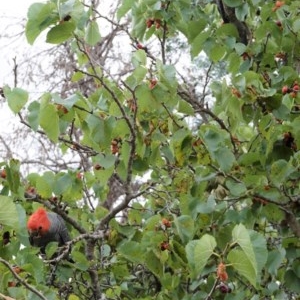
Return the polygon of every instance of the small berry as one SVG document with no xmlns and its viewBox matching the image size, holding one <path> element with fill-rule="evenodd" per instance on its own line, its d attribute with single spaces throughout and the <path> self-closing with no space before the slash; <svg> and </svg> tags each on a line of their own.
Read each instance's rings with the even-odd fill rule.
<svg viewBox="0 0 300 300">
<path fill-rule="evenodd" d="M 148 19 L 147 18 L 146 23 L 147 28 L 149 28 L 154 24 L 154 20 L 152 19 Z"/>
<path fill-rule="evenodd" d="M 101 170 L 102 168 L 100 164 L 96 164 L 94 167 L 95 170 Z"/>
<path fill-rule="evenodd" d="M 137 48 L 143 50 L 145 50 L 145 48 L 141 43 L 137 43 Z"/>
<path fill-rule="evenodd" d="M 169 250 L 170 248 L 170 246 L 168 242 L 166 241 L 165 241 L 161 243 L 160 247 L 162 251 Z"/>
<path fill-rule="evenodd" d="M 157 79 L 153 78 L 151 80 L 150 78 L 150 83 L 149 88 L 152 89 L 156 86 L 157 82 Z"/>
<path fill-rule="evenodd" d="M 7 174 L 6 175 L 6 170 L 4 169 L 2 169 L 0 173 L 0 177 L 4 179 L 6 178 Z"/>
<path fill-rule="evenodd" d="M 282 94 L 285 94 L 289 92 L 289 87 L 287 86 L 283 86 L 282 89 Z"/>
<path fill-rule="evenodd" d="M 276 1 L 275 5 L 272 9 L 273 13 L 274 12 L 286 3 L 283 1 Z"/>
<path fill-rule="evenodd" d="M 171 223 L 170 220 L 169 220 L 165 218 L 163 218 L 162 221 L 162 226 L 163 224 L 166 228 L 170 228 L 171 227 Z"/>
</svg>

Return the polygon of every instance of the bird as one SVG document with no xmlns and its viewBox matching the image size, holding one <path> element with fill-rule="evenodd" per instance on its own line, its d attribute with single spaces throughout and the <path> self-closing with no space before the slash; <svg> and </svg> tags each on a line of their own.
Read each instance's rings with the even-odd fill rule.
<svg viewBox="0 0 300 300">
<path fill-rule="evenodd" d="M 39 247 L 41 251 L 41 253 L 45 253 L 45 249 L 49 242 L 58 242 L 58 246 L 60 247 L 64 245 L 71 240 L 68 230 L 66 226 L 65 222 L 61 216 L 53 212 L 47 212 L 44 208 L 40 207 L 30 216 L 27 223 L 27 227 L 29 235 L 29 241 L 32 246 Z"/>
</svg>

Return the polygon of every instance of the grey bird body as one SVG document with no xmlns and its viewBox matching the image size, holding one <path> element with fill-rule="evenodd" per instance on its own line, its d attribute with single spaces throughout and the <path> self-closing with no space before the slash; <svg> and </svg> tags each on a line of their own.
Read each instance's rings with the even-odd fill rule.
<svg viewBox="0 0 300 300">
<path fill-rule="evenodd" d="M 29 234 L 29 240 L 31 245 L 41 248 L 41 251 L 44 252 L 45 247 L 51 242 L 58 242 L 58 246 L 62 246 L 71 240 L 65 222 L 61 216 L 53 212 L 48 212 L 42 208 L 40 208 L 34 213 L 30 217 L 27 224 Z"/>
</svg>

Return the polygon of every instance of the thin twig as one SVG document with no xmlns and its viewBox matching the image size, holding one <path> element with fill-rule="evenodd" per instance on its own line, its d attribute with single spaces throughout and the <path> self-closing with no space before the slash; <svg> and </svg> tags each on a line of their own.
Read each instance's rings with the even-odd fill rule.
<svg viewBox="0 0 300 300">
<path fill-rule="evenodd" d="M 6 266 L 10 271 L 12 274 L 17 280 L 20 283 L 24 286 L 29 290 L 39 297 L 40 299 L 47 300 L 47 298 L 42 295 L 39 291 L 30 285 L 16 273 L 11 265 L 5 260 L 0 257 L 0 262 Z"/>
</svg>

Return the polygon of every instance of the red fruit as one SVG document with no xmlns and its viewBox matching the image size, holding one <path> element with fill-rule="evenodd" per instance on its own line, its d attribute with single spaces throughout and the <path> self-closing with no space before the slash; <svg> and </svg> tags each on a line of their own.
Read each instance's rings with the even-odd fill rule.
<svg viewBox="0 0 300 300">
<path fill-rule="evenodd" d="M 293 91 L 293 92 L 290 93 L 290 95 L 292 98 L 296 98 L 297 97 L 297 93 Z"/>
<path fill-rule="evenodd" d="M 233 88 L 232 87 L 232 91 L 231 91 L 233 95 L 234 95 L 238 98 L 241 98 L 241 94 L 237 89 Z"/>
<path fill-rule="evenodd" d="M 228 275 L 226 271 L 226 265 L 221 262 L 218 266 L 217 271 L 217 277 L 222 281 L 227 281 L 228 279 Z"/>
<path fill-rule="evenodd" d="M 8 281 L 8 287 L 15 287 L 16 286 L 16 282 L 14 282 L 10 281 L 9 283 Z"/>
<path fill-rule="evenodd" d="M 250 55 L 246 52 L 245 51 L 242 55 L 242 57 L 244 61 L 250 59 Z"/>
<path fill-rule="evenodd" d="M 102 169 L 101 165 L 97 164 L 94 166 L 95 171 L 96 170 L 101 170 Z"/>
<path fill-rule="evenodd" d="M 137 43 L 137 48 L 143 50 L 146 48 L 140 43 Z"/>
<path fill-rule="evenodd" d="M 149 88 L 152 89 L 156 86 L 157 82 L 157 79 L 153 78 L 151 80 L 150 78 L 150 83 Z"/>
<path fill-rule="evenodd" d="M 284 5 L 285 2 L 283 1 L 276 1 L 275 5 L 278 9 L 279 8 L 283 5 Z"/>
<path fill-rule="evenodd" d="M 221 293 L 225 294 L 227 293 L 231 293 L 232 291 L 230 287 L 223 283 L 222 283 L 216 287 L 221 291 Z"/>
<path fill-rule="evenodd" d="M 7 174 L 6 175 L 6 170 L 4 169 L 2 169 L 0 173 L 0 177 L 4 179 L 6 178 Z"/>
<path fill-rule="evenodd" d="M 287 86 L 283 86 L 282 89 L 282 94 L 285 94 L 289 92 L 289 87 Z"/>
<path fill-rule="evenodd" d="M 36 189 L 34 187 L 30 186 L 29 186 L 26 191 L 31 194 L 36 194 Z"/>
<path fill-rule="evenodd" d="M 60 104 L 57 104 L 56 107 L 58 112 L 61 112 L 63 114 L 67 114 L 68 113 L 68 109 L 64 106 Z"/>
<path fill-rule="evenodd" d="M 273 13 L 274 12 L 286 3 L 283 1 L 276 1 L 275 5 L 272 9 Z"/>
<path fill-rule="evenodd" d="M 147 28 L 149 28 L 154 24 L 154 20 L 152 19 L 148 19 L 147 18 L 146 23 Z"/>
<path fill-rule="evenodd" d="M 166 228 L 170 228 L 171 227 L 171 223 L 170 220 L 169 220 L 165 218 L 163 218 L 162 221 L 162 226 L 163 224 Z"/>
<path fill-rule="evenodd" d="M 120 150 L 121 140 L 118 138 L 116 138 L 112 140 L 111 143 L 111 153 L 114 154 L 118 154 Z"/>
<path fill-rule="evenodd" d="M 77 179 L 81 180 L 83 178 L 83 174 L 80 172 L 79 171 L 76 175 Z"/>
<path fill-rule="evenodd" d="M 296 83 L 293 87 L 293 91 L 298 92 L 300 89 L 299 85 L 297 84 Z"/>
<path fill-rule="evenodd" d="M 159 29 L 161 26 L 161 20 L 159 19 L 155 19 L 155 25 L 156 29 Z"/>
<path fill-rule="evenodd" d="M 166 241 L 165 241 L 161 243 L 160 247 L 162 251 L 169 250 L 170 246 L 168 242 Z"/>
<path fill-rule="evenodd" d="M 282 22 L 278 20 L 277 19 L 276 24 L 279 28 L 280 27 L 282 26 Z"/>
<path fill-rule="evenodd" d="M 56 196 L 52 196 L 54 197 L 51 197 L 50 201 L 53 202 L 57 202 L 58 198 Z"/>
<path fill-rule="evenodd" d="M 16 274 L 18 274 L 22 271 L 20 267 L 16 266 L 14 266 L 13 269 Z"/>
</svg>

